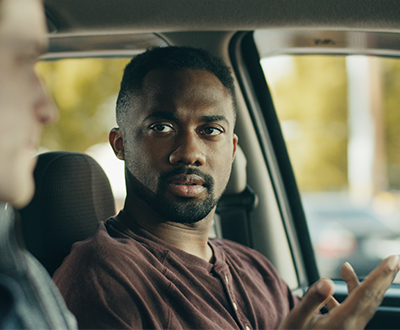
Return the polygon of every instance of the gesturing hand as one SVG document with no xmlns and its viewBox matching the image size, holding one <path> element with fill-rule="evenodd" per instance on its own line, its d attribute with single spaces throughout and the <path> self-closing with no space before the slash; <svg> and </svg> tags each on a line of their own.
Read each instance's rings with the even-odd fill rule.
<svg viewBox="0 0 400 330">
<path fill-rule="evenodd" d="M 333 296 L 334 290 L 334 283 L 329 279 L 321 279 L 311 286 L 301 301 L 288 315 L 282 322 L 279 329 L 363 329 L 373 316 L 384 297 L 385 292 L 389 287 L 400 268 L 400 256 L 391 256 L 386 259 L 376 268 L 360 283 L 352 267 L 347 262 L 343 266 L 341 272 L 343 278 L 347 283 L 349 294 L 343 303 L 339 304 Z M 318 314 L 318 312 L 325 304 L 329 312 L 325 314 Z"/>
</svg>

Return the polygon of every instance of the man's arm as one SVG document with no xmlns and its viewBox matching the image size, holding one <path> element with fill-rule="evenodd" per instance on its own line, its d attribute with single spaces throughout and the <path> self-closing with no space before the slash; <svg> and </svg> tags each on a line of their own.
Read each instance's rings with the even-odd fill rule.
<svg viewBox="0 0 400 330">
<path fill-rule="evenodd" d="M 328 279 L 322 279 L 312 285 L 305 295 L 300 303 L 294 308 L 280 325 L 280 329 L 360 329 L 364 328 L 375 313 L 382 301 L 385 293 L 393 281 L 400 267 L 400 256 L 391 256 L 386 259 L 360 283 L 352 267 L 347 263 L 342 266 L 342 276 L 348 285 L 349 294 L 346 300 L 340 305 L 333 297 L 334 289 L 334 285 L 332 281 Z M 317 312 L 325 305 L 327 305 L 329 312 L 321 315 Z"/>
</svg>

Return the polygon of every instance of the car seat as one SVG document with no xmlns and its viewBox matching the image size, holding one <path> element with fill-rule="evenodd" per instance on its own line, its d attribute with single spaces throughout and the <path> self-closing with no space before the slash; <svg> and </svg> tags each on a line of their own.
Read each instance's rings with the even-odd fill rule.
<svg viewBox="0 0 400 330">
<path fill-rule="evenodd" d="M 26 247 L 44 266 L 51 275 L 61 264 L 66 255 L 70 252 L 71 247 L 74 242 L 86 239 L 95 232 L 98 222 L 111 216 L 116 213 L 113 195 L 108 179 L 100 165 L 91 157 L 83 153 L 60 151 L 40 154 L 34 174 L 36 186 L 35 194 L 30 204 L 19 211 L 23 237 Z"/>
<path fill-rule="evenodd" d="M 218 204 L 216 209 L 217 217 L 215 217 L 216 230 L 217 236 L 232 240 L 247 246 L 252 247 L 252 243 L 250 226 L 251 216 L 251 211 L 256 207 L 258 200 L 256 195 L 247 183 L 247 175 L 246 170 L 247 161 L 243 150 L 238 146 L 233 164 L 230 178 L 225 191 Z"/>
</svg>

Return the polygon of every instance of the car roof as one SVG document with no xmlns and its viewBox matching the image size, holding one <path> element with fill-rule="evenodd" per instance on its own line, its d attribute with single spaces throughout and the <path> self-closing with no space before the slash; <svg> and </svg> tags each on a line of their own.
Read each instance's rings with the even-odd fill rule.
<svg viewBox="0 0 400 330">
<path fill-rule="evenodd" d="M 53 33 L 61 35 L 82 35 L 104 33 L 111 34 L 157 32 L 190 31 L 230 31 L 262 29 L 286 29 L 309 28 L 318 29 L 398 32 L 400 25 L 400 8 L 398 1 L 392 0 L 383 1 L 379 0 L 256 0 L 247 1 L 241 0 L 176 0 L 170 1 L 158 0 L 45 0 L 46 13 Z"/>
</svg>

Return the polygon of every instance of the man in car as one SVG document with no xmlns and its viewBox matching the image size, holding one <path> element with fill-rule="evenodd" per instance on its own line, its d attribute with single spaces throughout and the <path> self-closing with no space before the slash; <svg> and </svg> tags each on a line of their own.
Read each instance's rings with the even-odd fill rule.
<svg viewBox="0 0 400 330">
<path fill-rule="evenodd" d="M 33 257 L 22 248 L 16 233 L 13 207 L 24 207 L 33 196 L 34 188 L 33 172 L 35 164 L 34 157 L 40 141 L 41 131 L 44 124 L 54 121 L 58 114 L 46 95 L 34 71 L 34 64 L 38 57 L 46 50 L 47 42 L 43 5 L 40 0 L 0 0 L 0 253 L 0 329 L 67 329 L 76 328 L 76 321 L 66 307 L 59 292 L 45 271 Z"/>
<path fill-rule="evenodd" d="M 134 58 L 125 70 L 117 103 L 117 120 L 119 127 L 110 131 L 110 143 L 117 157 L 125 162 L 127 195 L 124 208 L 118 215 L 100 224 L 95 235 L 88 240 L 76 244 L 54 277 L 70 309 L 77 316 L 79 328 L 184 329 L 275 329 L 279 327 L 290 329 L 309 328 L 363 328 L 372 316 L 399 268 L 399 257 L 390 257 L 360 285 L 350 265 L 344 264 L 343 275 L 352 294 L 341 306 L 333 299 L 333 283 L 325 278 L 312 286 L 301 302 L 293 296 L 267 259 L 257 252 L 233 242 L 208 237 L 217 203 L 227 185 L 239 137 L 233 133 L 236 117 L 234 84 L 230 71 L 220 60 L 201 50 L 182 47 L 153 48 Z M 325 303 L 331 312 L 323 316 L 317 313 Z"/>
</svg>

